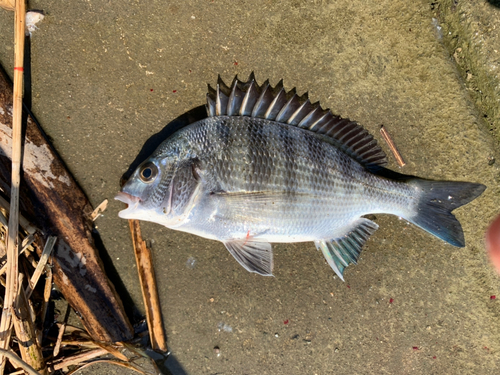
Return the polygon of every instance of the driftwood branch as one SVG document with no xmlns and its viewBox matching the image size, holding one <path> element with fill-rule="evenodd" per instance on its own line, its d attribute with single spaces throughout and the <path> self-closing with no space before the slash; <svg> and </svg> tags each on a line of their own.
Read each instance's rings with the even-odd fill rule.
<svg viewBox="0 0 500 375">
<path fill-rule="evenodd" d="M 127 341 L 133 337 L 133 330 L 127 318 L 120 300 L 113 286 L 105 274 L 92 237 L 93 224 L 90 217 L 93 210 L 88 200 L 47 140 L 43 132 L 30 115 L 27 121 L 23 158 L 23 190 L 21 205 L 25 217 L 35 222 L 35 226 L 47 235 L 54 235 L 58 237 L 52 253 L 53 272 L 53 280 L 72 307 L 78 311 L 84 325 L 94 340 L 109 342 Z M 12 141 L 12 118 L 6 110 L 0 116 L 0 187 L 3 191 L 10 192 L 10 160 L 12 156 L 10 149 Z M 12 89 L 5 75 L 0 74 L 0 104 L 5 108 L 9 108 L 12 98 Z"/>
</svg>

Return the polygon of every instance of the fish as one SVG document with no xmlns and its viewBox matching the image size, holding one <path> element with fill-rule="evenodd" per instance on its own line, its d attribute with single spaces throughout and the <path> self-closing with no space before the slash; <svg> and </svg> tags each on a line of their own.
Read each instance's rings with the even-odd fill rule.
<svg viewBox="0 0 500 375">
<path fill-rule="evenodd" d="M 399 173 L 386 168 L 387 156 L 372 135 L 358 123 L 342 117 L 310 101 L 307 94 L 298 95 L 295 88 L 286 92 L 282 80 L 274 87 L 267 81 L 259 86 L 252 72 L 247 81 L 240 81 L 236 75 L 230 87 L 219 77 L 216 87 L 208 86 L 206 109 L 207 117 L 181 128 L 162 142 L 149 158 L 137 167 L 115 198 L 127 204 L 127 208 L 119 212 L 119 217 L 154 222 L 171 229 L 222 242 L 230 253 L 246 270 L 265 276 L 272 276 L 273 264 L 272 243 L 313 242 L 340 279 L 344 280 L 344 270 L 351 264 L 357 264 L 363 246 L 379 226 L 367 216 L 374 214 L 391 214 L 401 217 L 454 246 L 465 247 L 463 230 L 452 211 L 480 196 L 486 187 L 480 183 L 429 180 Z"/>
</svg>

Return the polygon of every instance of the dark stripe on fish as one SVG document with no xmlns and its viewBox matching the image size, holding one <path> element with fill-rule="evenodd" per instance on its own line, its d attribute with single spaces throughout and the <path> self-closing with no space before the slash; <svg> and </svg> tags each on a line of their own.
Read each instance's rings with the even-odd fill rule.
<svg viewBox="0 0 500 375">
<path fill-rule="evenodd" d="M 323 147 L 323 143 L 318 141 L 315 137 L 307 136 L 305 139 L 307 145 L 308 157 L 310 161 L 311 172 L 309 182 L 309 187 L 312 191 L 316 191 L 319 187 L 318 181 L 325 178 L 326 164 L 328 156 Z"/>
<path fill-rule="evenodd" d="M 216 132 L 218 142 L 224 147 L 227 147 L 229 144 L 230 133 L 230 129 L 227 123 L 227 121 L 219 121 L 221 122 L 216 122 L 216 129 L 215 134 Z"/>
<path fill-rule="evenodd" d="M 288 196 L 292 198 L 292 202 L 294 202 L 295 194 L 297 186 L 297 162 L 296 164 L 297 146 L 295 142 L 298 140 L 291 136 L 287 128 L 283 126 L 281 129 L 281 133 L 283 140 L 283 154 L 285 158 L 284 167 L 285 167 L 284 176 L 284 186 Z"/>
<path fill-rule="evenodd" d="M 245 123 L 247 127 L 247 159 L 249 162 L 249 180 L 250 184 L 249 188 L 252 190 L 260 189 L 263 184 L 267 184 L 268 179 L 263 176 L 262 169 L 262 159 L 261 155 L 264 150 L 267 150 L 267 140 L 264 134 L 264 125 L 262 121 L 256 121 L 248 119 Z"/>
</svg>

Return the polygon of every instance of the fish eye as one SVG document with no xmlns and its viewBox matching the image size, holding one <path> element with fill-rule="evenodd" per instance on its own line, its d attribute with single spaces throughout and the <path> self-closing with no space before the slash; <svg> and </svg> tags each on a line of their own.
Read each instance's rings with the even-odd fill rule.
<svg viewBox="0 0 500 375">
<path fill-rule="evenodd" d="M 154 163 L 148 162 L 150 163 L 147 163 L 143 166 L 142 167 L 139 173 L 139 176 L 142 182 L 146 183 L 150 183 L 154 181 L 156 178 L 158 174 L 158 169 Z"/>
</svg>

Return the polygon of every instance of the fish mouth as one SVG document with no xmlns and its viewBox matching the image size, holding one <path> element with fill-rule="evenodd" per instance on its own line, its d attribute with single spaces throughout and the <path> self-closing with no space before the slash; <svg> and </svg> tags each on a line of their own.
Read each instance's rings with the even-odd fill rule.
<svg viewBox="0 0 500 375">
<path fill-rule="evenodd" d="M 132 219 L 134 211 L 136 211 L 138 206 L 140 202 L 141 201 L 139 197 L 134 196 L 124 192 L 119 192 L 114 198 L 114 199 L 122 202 L 128 205 L 129 206 L 125 209 L 119 212 L 118 215 L 121 218 L 128 219 Z"/>
</svg>

